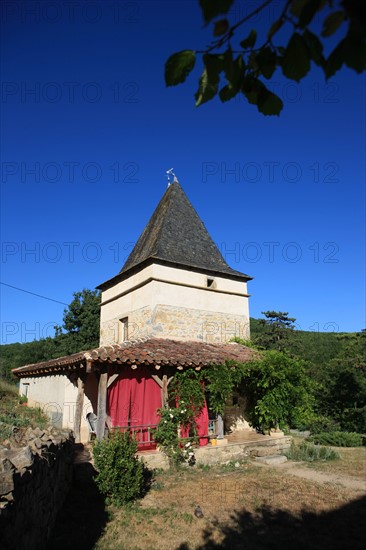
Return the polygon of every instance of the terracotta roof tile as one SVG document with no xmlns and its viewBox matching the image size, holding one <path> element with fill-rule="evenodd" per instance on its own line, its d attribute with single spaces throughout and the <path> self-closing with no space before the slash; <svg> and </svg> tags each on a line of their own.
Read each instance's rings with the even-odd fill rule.
<svg viewBox="0 0 366 550">
<path fill-rule="evenodd" d="M 178 368 L 197 367 L 205 367 L 216 364 L 223 364 L 227 361 L 233 360 L 239 363 L 246 362 L 253 358 L 255 352 L 250 348 L 234 343 L 213 343 L 190 341 L 182 341 L 163 339 L 140 339 L 140 340 L 100 347 L 92 350 L 81 352 L 68 356 L 50 360 L 13 369 L 13 374 L 20 377 L 32 374 L 44 374 L 61 372 L 78 368 L 80 364 L 85 366 L 86 362 L 97 363 L 104 362 L 125 365 L 170 365 Z"/>
</svg>

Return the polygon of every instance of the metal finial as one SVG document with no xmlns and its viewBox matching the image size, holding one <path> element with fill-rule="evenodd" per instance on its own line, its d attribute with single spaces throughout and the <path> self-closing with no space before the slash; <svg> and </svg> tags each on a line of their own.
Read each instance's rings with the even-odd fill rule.
<svg viewBox="0 0 366 550">
<path fill-rule="evenodd" d="M 169 187 L 171 183 L 177 182 L 178 184 L 178 180 L 176 176 L 173 171 L 174 169 L 175 168 L 171 168 L 166 171 L 166 175 L 168 180 L 168 187 Z M 171 178 L 173 178 L 173 181 L 171 181 Z"/>
</svg>

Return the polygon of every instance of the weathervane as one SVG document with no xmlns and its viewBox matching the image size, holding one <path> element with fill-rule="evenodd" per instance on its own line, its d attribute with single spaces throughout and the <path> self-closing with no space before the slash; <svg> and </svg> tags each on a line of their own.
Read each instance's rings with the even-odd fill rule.
<svg viewBox="0 0 366 550">
<path fill-rule="evenodd" d="M 178 182 L 178 180 L 176 176 L 173 171 L 174 169 L 175 168 L 171 168 L 166 171 L 166 175 L 168 180 L 168 187 L 169 187 L 171 183 Z M 171 178 L 173 178 L 173 181 L 171 181 Z"/>
</svg>

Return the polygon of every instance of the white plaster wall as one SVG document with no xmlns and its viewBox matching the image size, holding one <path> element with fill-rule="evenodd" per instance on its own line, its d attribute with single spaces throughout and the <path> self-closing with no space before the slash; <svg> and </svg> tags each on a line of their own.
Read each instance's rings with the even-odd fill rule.
<svg viewBox="0 0 366 550">
<path fill-rule="evenodd" d="M 63 427 L 71 429 L 75 428 L 74 427 L 74 420 L 76 408 L 77 393 L 78 393 L 77 387 L 71 382 L 68 379 L 65 386 L 65 395 L 63 411 Z M 84 400 L 82 416 L 81 423 L 81 442 L 87 442 L 89 438 L 89 430 L 88 425 L 86 420 L 86 416 L 89 412 L 93 412 L 93 408 L 91 403 L 88 397 L 84 394 Z"/>
<path fill-rule="evenodd" d="M 109 300 L 143 282 L 152 277 L 160 279 L 168 280 L 172 282 L 198 286 L 206 288 L 207 275 L 186 269 L 180 269 L 157 264 L 152 264 L 137 273 L 118 283 L 102 293 L 102 302 Z M 217 290 L 221 290 L 243 294 L 247 294 L 247 282 L 233 280 L 223 277 L 214 277 Z"/>
<path fill-rule="evenodd" d="M 77 394 L 77 389 L 70 381 L 66 375 L 54 375 L 49 376 L 22 378 L 20 381 L 20 386 L 19 391 L 22 396 L 24 393 L 24 385 L 29 383 L 28 398 L 28 404 L 32 407 L 39 407 L 50 419 L 52 424 L 58 427 L 68 428 L 73 429 Z M 87 442 L 89 437 L 89 431 L 86 419 L 86 413 L 94 411 L 91 402 L 85 394 L 81 428 L 81 438 L 82 442 Z"/>
<path fill-rule="evenodd" d="M 29 383 L 28 398 L 28 405 L 34 407 L 40 407 L 45 414 L 50 417 L 53 424 L 59 427 L 63 426 L 64 397 L 65 393 L 65 385 L 68 378 L 64 375 L 56 375 L 52 376 L 48 376 L 23 378 L 20 381 L 20 393 L 24 394 L 24 385 Z"/>
</svg>

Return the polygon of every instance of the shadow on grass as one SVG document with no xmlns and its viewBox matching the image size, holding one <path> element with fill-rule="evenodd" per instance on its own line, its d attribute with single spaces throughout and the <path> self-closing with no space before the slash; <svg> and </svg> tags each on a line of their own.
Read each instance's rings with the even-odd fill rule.
<svg viewBox="0 0 366 550">
<path fill-rule="evenodd" d="M 75 549 L 80 550 L 92 550 L 100 537 L 108 520 L 108 514 L 105 509 L 104 498 L 99 492 L 95 483 L 94 478 L 96 472 L 91 463 L 87 462 L 74 465 L 74 478 L 73 485 L 64 504 L 57 517 L 56 522 L 52 530 L 52 534 L 47 545 L 46 550 L 71 550 Z"/>
<path fill-rule="evenodd" d="M 274 510 L 269 507 L 262 507 L 256 515 L 243 510 L 231 516 L 231 525 L 217 523 L 205 531 L 203 544 L 195 548 L 195 550 L 237 550 L 241 549 L 250 550 L 261 550 L 265 549 L 276 550 L 344 550 L 348 549 L 357 550 L 364 548 L 366 538 L 365 527 L 366 497 L 362 497 L 336 510 L 317 514 L 310 511 L 304 511 L 296 516 L 284 511 Z M 224 537 L 221 543 L 215 542 L 215 533 L 218 529 Z M 183 543 L 175 550 L 191 550 L 189 545 Z"/>
</svg>

